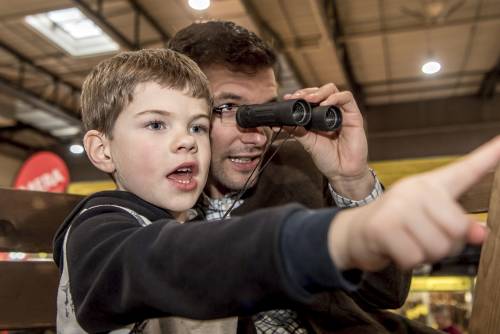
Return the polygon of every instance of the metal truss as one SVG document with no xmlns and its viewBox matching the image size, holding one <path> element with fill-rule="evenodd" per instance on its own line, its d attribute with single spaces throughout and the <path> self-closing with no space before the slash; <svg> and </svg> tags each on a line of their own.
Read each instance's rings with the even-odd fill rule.
<svg viewBox="0 0 500 334">
<path fill-rule="evenodd" d="M 305 87 L 305 80 L 301 74 L 296 63 L 293 60 L 291 56 L 287 52 L 285 44 L 277 33 L 273 30 L 269 24 L 262 19 L 254 5 L 250 0 L 241 0 L 242 3 L 248 14 L 257 27 L 257 29 L 269 39 L 274 41 L 275 47 L 277 51 L 283 54 L 285 60 L 290 68 L 293 75 L 296 80 L 301 87 Z"/>
<path fill-rule="evenodd" d="M 37 65 L 30 59 L 2 41 L 0 41 L 0 50 L 12 57 L 17 63 L 15 67 L 16 71 L 15 75 L 10 76 L 0 75 L 0 91 L 5 93 L 9 96 L 23 101 L 35 108 L 43 110 L 58 118 L 64 119 L 70 124 L 80 125 L 80 120 L 78 116 L 78 100 L 80 93 L 80 88 L 64 80 L 59 76 L 44 67 Z M 31 146 L 4 135 L 7 132 L 11 133 L 15 130 L 22 130 L 19 128 L 7 128 L 1 130 L 0 141 L 26 151 L 31 151 L 40 149 L 40 147 Z M 49 138 L 58 141 L 62 140 L 54 136 L 49 133 L 20 122 L 23 130 L 28 129 Z M 27 80 L 28 72 L 30 76 L 40 78 L 44 81 L 43 87 L 34 87 L 29 85 Z"/>
<path fill-rule="evenodd" d="M 0 50 L 16 60 L 15 71 L 13 75 L 0 74 L 0 91 L 4 92 L 13 97 L 23 101 L 34 107 L 45 111 L 74 125 L 80 125 L 80 118 L 78 112 L 81 88 L 66 80 L 59 75 L 44 67 L 37 64 L 32 60 L 4 42 L 0 40 Z M 152 41 L 141 41 L 141 22 L 147 22 L 159 36 L 158 40 L 166 44 L 171 37 L 150 14 L 135 0 L 126 0 L 133 14 L 133 37 L 128 37 L 112 25 L 103 13 L 103 0 L 92 1 L 91 5 L 89 1 L 79 0 L 72 0 L 76 5 L 100 26 L 110 33 L 122 47 L 132 50 L 140 49 L 147 43 Z M 25 150 L 34 149 L 34 148 L 1 135 L 1 141 Z M 42 130 L 36 129 L 27 125 L 23 125 L 23 129 L 27 128 L 59 141 L 62 139 L 53 136 Z M 28 78 L 40 79 L 43 84 L 35 85 Z M 4 129 L 10 132 L 17 129 Z"/>
<path fill-rule="evenodd" d="M 365 95 L 361 86 L 356 80 L 352 64 L 350 60 L 347 44 L 343 38 L 344 34 L 342 25 L 341 25 L 338 8 L 336 0 L 332 0 L 330 1 L 324 1 L 325 12 L 330 20 L 330 30 L 332 35 L 331 37 L 336 46 L 337 54 L 345 74 L 350 89 L 356 99 L 357 104 L 361 111 L 366 111 Z"/>
<path fill-rule="evenodd" d="M 492 99 L 496 92 L 496 87 L 500 77 L 500 56 L 494 68 L 489 71 L 485 74 L 480 86 L 478 93 L 478 97 L 485 99 Z"/>
<path fill-rule="evenodd" d="M 89 4 L 89 1 L 81 0 L 72 0 L 86 14 L 99 25 L 105 28 L 121 45 L 130 50 L 137 50 L 143 47 L 145 41 L 141 41 L 140 35 L 141 27 L 141 17 L 156 31 L 164 45 L 165 45 L 171 37 L 152 16 L 135 0 L 129 0 L 125 1 L 129 4 L 130 9 L 133 13 L 133 37 L 131 38 L 126 35 L 110 23 L 103 13 L 103 6 L 104 0 L 95 1 L 93 6 Z"/>
</svg>

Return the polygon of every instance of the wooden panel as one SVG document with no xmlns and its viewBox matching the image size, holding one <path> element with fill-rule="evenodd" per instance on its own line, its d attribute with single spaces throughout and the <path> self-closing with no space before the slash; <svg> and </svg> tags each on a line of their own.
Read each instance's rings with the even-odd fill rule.
<svg viewBox="0 0 500 334">
<path fill-rule="evenodd" d="M 470 213 L 474 213 L 487 212 L 490 201 L 490 195 L 492 191 L 492 187 L 494 179 L 494 174 L 495 173 L 491 172 L 484 177 L 481 181 L 470 189 L 459 198 L 459 201 L 466 211 Z"/>
<path fill-rule="evenodd" d="M 387 189 L 394 183 L 401 179 L 415 174 L 422 173 L 444 166 L 457 160 L 459 157 L 433 157 L 429 158 L 407 159 L 370 162 L 370 166 L 376 171 L 377 175 Z M 487 212 L 494 175 L 493 170 L 483 178 L 479 183 L 475 185 L 460 197 L 459 201 L 466 211 L 470 213 L 482 213 Z"/>
<path fill-rule="evenodd" d="M 490 204 L 487 224 L 490 230 L 490 233 L 483 247 L 479 267 L 472 313 L 469 331 L 475 334 L 490 334 L 497 333 L 500 326 L 500 309 L 498 306 L 500 303 L 500 290 L 498 287 L 498 280 L 500 276 L 500 191 L 500 167 L 496 171 Z"/>
<path fill-rule="evenodd" d="M 53 262 L 0 262 L 0 329 L 15 329 L 28 328 L 55 327 L 56 311 L 56 302 L 58 279 L 58 270 Z"/>
<path fill-rule="evenodd" d="M 52 239 L 58 227 L 76 204 L 82 199 L 82 197 L 73 195 L 30 191 L 25 191 L 0 188 L 0 251 L 19 251 L 32 253 L 39 252 L 52 252 Z"/>
<path fill-rule="evenodd" d="M 116 190 L 116 184 L 112 181 L 104 180 L 102 181 L 91 181 L 73 182 L 69 184 L 67 191 L 68 193 L 78 195 L 86 195 L 84 196 L 90 195 L 96 192 L 110 190 Z"/>
<path fill-rule="evenodd" d="M 377 175 L 385 187 L 390 187 L 392 184 L 401 179 L 412 175 L 429 171 L 439 167 L 441 167 L 457 160 L 460 157 L 454 156 L 443 156 L 439 157 L 420 158 L 412 159 L 403 159 L 380 161 L 370 161 L 369 165 L 376 171 Z"/>
</svg>

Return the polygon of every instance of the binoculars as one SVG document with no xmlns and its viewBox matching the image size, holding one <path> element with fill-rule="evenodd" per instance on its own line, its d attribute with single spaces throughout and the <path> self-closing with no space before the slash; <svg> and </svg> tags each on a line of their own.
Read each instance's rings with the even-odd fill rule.
<svg viewBox="0 0 500 334">
<path fill-rule="evenodd" d="M 294 99 L 285 101 L 251 105 L 243 105 L 239 107 L 236 116 L 237 124 L 242 128 L 252 128 L 264 126 L 300 126 L 304 127 L 308 130 L 334 131 L 340 128 L 342 123 L 342 115 L 340 109 L 335 106 L 320 106 L 316 104 L 312 104 L 302 99 Z"/>
</svg>

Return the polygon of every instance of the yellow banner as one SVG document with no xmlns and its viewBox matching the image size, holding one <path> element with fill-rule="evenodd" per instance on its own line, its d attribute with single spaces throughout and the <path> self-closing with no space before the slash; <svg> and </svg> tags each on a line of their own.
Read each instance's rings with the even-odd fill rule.
<svg viewBox="0 0 500 334">
<path fill-rule="evenodd" d="M 424 277 L 416 276 L 418 277 L 413 277 L 411 285 L 410 290 L 414 292 L 435 291 L 470 291 L 472 284 L 472 277 L 448 276 Z"/>
</svg>

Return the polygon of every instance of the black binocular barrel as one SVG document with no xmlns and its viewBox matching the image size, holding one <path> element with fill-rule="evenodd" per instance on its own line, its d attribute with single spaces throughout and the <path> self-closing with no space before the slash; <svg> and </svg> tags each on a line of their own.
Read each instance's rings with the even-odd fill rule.
<svg viewBox="0 0 500 334">
<path fill-rule="evenodd" d="M 309 103 L 301 99 L 278 102 L 275 102 L 263 104 L 247 105 L 240 106 L 236 115 L 236 119 L 239 126 L 243 128 L 253 128 L 261 126 L 306 126 L 311 121 L 311 107 Z"/>
<path fill-rule="evenodd" d="M 312 108 L 312 115 L 310 123 L 305 127 L 309 130 L 330 131 L 334 131 L 341 127 L 342 121 L 342 114 L 339 108 L 335 106 L 317 106 Z"/>
</svg>

